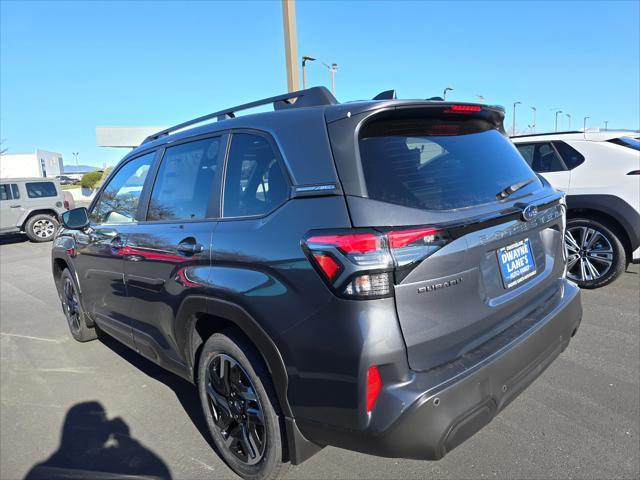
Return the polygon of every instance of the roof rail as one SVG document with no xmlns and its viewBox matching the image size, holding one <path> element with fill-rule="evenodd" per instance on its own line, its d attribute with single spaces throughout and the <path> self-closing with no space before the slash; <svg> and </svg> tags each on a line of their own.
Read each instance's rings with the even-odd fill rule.
<svg viewBox="0 0 640 480">
<path fill-rule="evenodd" d="M 581 131 L 556 131 L 558 132 L 554 132 L 523 134 L 514 135 L 510 136 L 510 138 L 531 137 L 546 136 L 555 135 L 568 134 L 585 133 Z"/>
<path fill-rule="evenodd" d="M 333 105 L 338 103 L 336 99 L 326 87 L 320 86 L 267 98 L 229 108 L 199 117 L 168 128 L 147 137 L 142 143 L 147 143 L 192 125 L 198 124 L 214 118 L 218 121 L 234 118 L 237 112 L 265 105 L 272 103 L 275 110 L 316 106 Z"/>
</svg>

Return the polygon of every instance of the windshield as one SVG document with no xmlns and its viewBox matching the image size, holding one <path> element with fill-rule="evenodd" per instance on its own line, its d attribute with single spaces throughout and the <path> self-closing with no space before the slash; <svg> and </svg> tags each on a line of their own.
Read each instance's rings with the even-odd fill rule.
<svg viewBox="0 0 640 480">
<path fill-rule="evenodd" d="M 508 139 L 485 121 L 474 119 L 458 120 L 454 121 L 435 119 L 403 119 L 377 121 L 367 125 L 362 129 L 360 137 L 360 155 L 369 198 L 416 208 L 436 210 L 455 209 L 498 201 L 501 193 L 514 185 L 530 181 L 511 196 L 517 197 L 539 189 L 543 185 Z"/>
</svg>

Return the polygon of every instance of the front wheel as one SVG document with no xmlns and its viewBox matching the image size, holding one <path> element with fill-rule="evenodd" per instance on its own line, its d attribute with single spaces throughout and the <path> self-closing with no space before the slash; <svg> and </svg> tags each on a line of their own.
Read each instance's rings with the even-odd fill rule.
<svg viewBox="0 0 640 480">
<path fill-rule="evenodd" d="M 199 361 L 198 385 L 203 411 L 217 451 L 228 466 L 241 477 L 249 480 L 274 480 L 284 473 L 287 467 L 283 462 L 283 436 L 278 406 L 269 377 L 259 358 L 250 347 L 237 338 L 219 333 L 211 336 L 203 346 Z"/>
<path fill-rule="evenodd" d="M 590 289 L 604 286 L 612 282 L 622 274 L 626 266 L 626 256 L 624 248 L 619 239 L 611 228 L 605 224 L 591 219 L 581 218 L 574 218 L 567 221 L 565 240 L 568 255 L 567 266 L 567 277 L 577 283 L 580 287 Z"/>
<path fill-rule="evenodd" d="M 87 342 L 98 337 L 94 328 L 88 327 L 86 323 L 86 315 L 82 307 L 78 294 L 78 290 L 69 269 L 64 269 L 60 279 L 60 294 L 63 311 L 67 320 L 68 325 L 73 338 L 79 342 Z"/>
</svg>

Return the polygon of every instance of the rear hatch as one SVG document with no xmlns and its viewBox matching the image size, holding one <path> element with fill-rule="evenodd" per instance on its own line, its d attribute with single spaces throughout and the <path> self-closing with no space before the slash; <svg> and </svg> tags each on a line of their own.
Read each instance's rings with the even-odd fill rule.
<svg viewBox="0 0 640 480">
<path fill-rule="evenodd" d="M 329 123 L 329 133 L 353 226 L 382 233 L 393 260 L 392 278 L 398 318 L 407 348 L 409 363 L 413 370 L 427 370 L 459 358 L 504 331 L 542 306 L 557 292 L 564 269 L 562 197 L 532 171 L 502 131 L 503 111 L 475 105 L 437 104 L 388 108 L 355 115 Z"/>
</svg>

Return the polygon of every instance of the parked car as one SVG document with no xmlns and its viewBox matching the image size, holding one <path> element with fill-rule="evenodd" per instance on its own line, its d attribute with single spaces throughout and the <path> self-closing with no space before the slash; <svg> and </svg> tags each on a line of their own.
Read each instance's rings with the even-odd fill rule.
<svg viewBox="0 0 640 480">
<path fill-rule="evenodd" d="M 54 234 L 58 226 L 58 215 L 74 207 L 62 192 L 57 179 L 39 178 L 8 178 L 0 180 L 0 234 L 24 232 L 30 240 L 36 242 L 44 242 L 53 240 Z"/>
<path fill-rule="evenodd" d="M 568 210 L 567 219 L 566 245 L 569 252 L 568 267 L 568 277 L 584 288 L 597 288 L 613 282 L 631 262 L 640 263 L 640 140 L 631 132 L 606 131 L 602 132 L 565 132 L 511 137 L 514 143 L 529 165 L 556 188 L 566 193 Z"/>
<path fill-rule="evenodd" d="M 503 132 L 504 109 L 482 105 L 386 99 L 339 104 L 327 89 L 319 87 L 262 100 L 202 117 L 152 135 L 123 159 L 106 180 L 90 207 L 65 212 L 52 252 L 53 274 L 73 338 L 83 343 L 102 331 L 196 385 L 213 442 L 224 461 L 242 478 L 262 479 L 278 477 L 287 462 L 298 465 L 327 444 L 379 456 L 438 460 L 484 426 L 533 381 L 563 351 L 581 323 L 580 289 L 565 278 L 563 195 L 533 173 Z M 240 110 L 273 103 L 274 111 L 236 117 Z M 185 129 L 213 118 L 218 122 Z"/>
<path fill-rule="evenodd" d="M 57 177 L 61 185 L 75 185 L 80 183 L 79 179 L 63 175 L 61 175 Z"/>
</svg>

